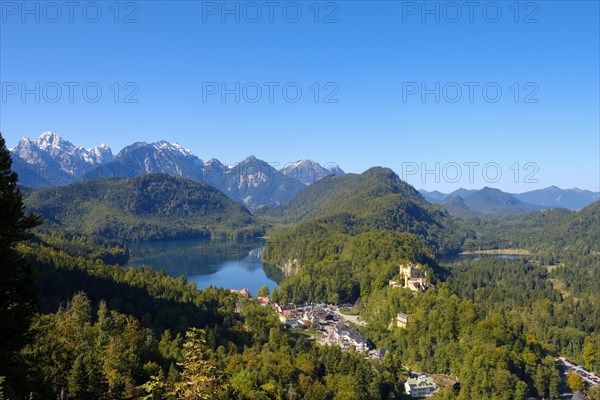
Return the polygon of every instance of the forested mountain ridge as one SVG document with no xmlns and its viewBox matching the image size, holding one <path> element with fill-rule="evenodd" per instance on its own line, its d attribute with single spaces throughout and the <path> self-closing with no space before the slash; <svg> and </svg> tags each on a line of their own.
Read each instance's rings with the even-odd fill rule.
<svg viewBox="0 0 600 400">
<path fill-rule="evenodd" d="M 573 214 L 564 222 L 550 231 L 552 240 L 558 250 L 566 250 L 575 246 L 577 242 L 583 242 L 582 252 L 586 250 L 600 253 L 600 216 L 600 200 L 599 200 Z"/>
<path fill-rule="evenodd" d="M 423 198 L 413 187 L 400 179 L 390 168 L 374 167 L 361 174 L 349 174 L 327 177 L 308 187 L 286 205 L 269 209 L 257 214 L 268 218 L 270 222 L 285 223 L 294 223 L 310 221 L 317 221 L 341 233 L 350 235 L 377 230 L 399 231 L 411 233 L 423 240 L 436 254 L 449 254 L 458 253 L 461 247 L 464 235 L 460 232 L 457 224 L 441 207 L 429 204 Z"/>
<path fill-rule="evenodd" d="M 380 167 L 373 167 L 360 174 L 347 174 L 327 177 L 306 188 L 287 204 L 267 210 L 264 214 L 279 218 L 284 222 L 298 222 L 304 220 L 327 216 L 351 210 L 355 213 L 368 213 L 377 205 L 369 203 L 389 194 L 403 195 L 422 202 L 422 197 L 413 187 L 401 180 L 391 169 Z M 358 209 L 359 206 L 372 206 L 366 209 Z"/>
<path fill-rule="evenodd" d="M 600 235 L 600 201 L 597 201 L 577 212 L 559 208 L 532 212 L 491 220 L 483 218 L 471 218 L 464 221 L 465 227 L 475 232 L 475 236 L 465 240 L 464 250 L 494 249 L 519 247 L 528 249 L 545 259 L 549 253 L 555 256 L 561 253 L 577 251 L 581 254 L 588 254 L 592 252 L 600 252 L 600 245 L 597 239 Z"/>
<path fill-rule="evenodd" d="M 93 235 L 122 240 L 197 237 L 209 237 L 217 235 L 236 236 L 256 236 L 263 232 L 247 209 L 242 205 L 233 201 L 210 185 L 162 174 L 152 174 L 123 180 L 116 178 L 91 180 L 60 187 L 32 190 L 25 199 L 27 209 L 42 216 L 46 222 L 46 226 L 57 226 L 77 233 Z"/>
<path fill-rule="evenodd" d="M 388 168 L 374 167 L 359 175 L 349 174 L 328 177 L 308 187 L 287 205 L 267 210 L 261 215 L 272 223 L 288 223 L 288 225 L 277 225 L 271 230 L 262 258 L 267 262 L 281 267 L 287 275 L 280 286 L 280 297 L 285 301 L 302 301 L 353 302 L 387 286 L 389 280 L 397 276 L 400 263 L 416 262 L 421 264 L 429 273 L 431 283 L 444 276 L 444 271 L 437 265 L 434 254 L 457 254 L 460 250 L 466 233 L 460 231 L 460 225 L 440 207 L 428 204 L 417 191 Z"/>
<path fill-rule="evenodd" d="M 415 235 L 394 231 L 372 231 L 353 236 L 341 233 L 321 222 L 307 222 L 279 233 L 269 239 L 262 258 L 267 262 L 282 267 L 287 276 L 280 284 L 279 296 L 282 301 L 301 302 L 305 301 L 334 303 L 352 303 L 361 298 L 368 297 L 370 293 L 388 285 L 388 281 L 398 275 L 400 263 L 418 262 L 424 267 L 433 283 L 444 273 L 438 266 L 432 253 Z"/>
<path fill-rule="evenodd" d="M 557 397 L 563 390 L 556 355 L 566 355 L 590 369 L 600 369 L 598 234 L 600 201 L 577 213 L 561 210 L 550 210 L 495 220 L 454 220 L 440 209 L 431 208 L 390 170 L 375 168 L 366 172 L 360 185 L 330 191 L 335 200 L 321 200 L 330 209 L 324 214 L 272 230 L 266 258 L 285 261 L 292 258 L 289 268 L 298 270 L 283 281 L 276 296 L 282 301 L 314 300 L 336 303 L 358 300 L 358 309 L 368 326 L 358 328 L 379 347 L 389 350 L 382 360 L 366 360 L 363 354 L 315 344 L 283 328 L 273 310 L 220 289 L 197 290 L 193 284 L 144 267 L 128 268 L 105 264 L 126 256 L 124 248 L 114 241 L 96 241 L 90 233 L 111 236 L 94 225 L 113 213 L 117 217 L 106 224 L 117 233 L 155 233 L 153 229 L 179 234 L 190 225 L 197 235 L 208 217 L 213 232 L 229 232 L 243 216 L 242 232 L 252 231 L 255 222 L 248 211 L 209 186 L 164 175 L 151 175 L 130 179 L 108 179 L 74 185 L 66 191 L 51 189 L 26 191 L 54 220 L 34 240 L 14 245 L 15 261 L 24 256 L 36 272 L 43 313 L 33 315 L 24 347 L 12 355 L 11 365 L 1 365 L 0 392 L 12 399 L 33 398 L 121 399 L 128 398 L 195 399 L 201 397 L 221 399 L 267 399 L 290 398 L 346 400 L 404 398 L 405 365 L 422 372 L 447 374 L 461 382 L 460 392 L 444 389 L 435 395 L 437 399 L 524 399 L 530 397 Z M 520 260 L 471 260 L 439 265 L 430 246 L 440 252 L 439 242 L 454 244 L 460 249 L 465 236 L 473 246 L 494 246 L 506 239 L 520 242 L 536 254 Z M 389 279 L 397 279 L 399 263 L 419 262 L 433 286 L 423 294 L 388 285 Z M 5 182 L 6 151 L 0 153 L 0 189 L 20 200 L 13 179 Z M 402 330 L 391 323 L 400 311 L 409 315 L 408 324 Z M 557 252 L 550 266 L 539 257 Z M 402 232 L 403 223 L 415 233 Z"/>
</svg>

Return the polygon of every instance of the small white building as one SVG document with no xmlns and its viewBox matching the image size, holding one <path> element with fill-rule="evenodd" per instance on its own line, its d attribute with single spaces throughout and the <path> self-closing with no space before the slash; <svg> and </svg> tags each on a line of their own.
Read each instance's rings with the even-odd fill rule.
<svg viewBox="0 0 600 400">
<path fill-rule="evenodd" d="M 302 318 L 300 322 L 308 326 L 318 326 L 320 321 L 318 315 L 313 311 L 305 311 Z"/>
<path fill-rule="evenodd" d="M 408 378 L 405 384 L 405 392 L 413 398 L 417 398 L 430 397 L 436 392 L 437 388 L 431 377 L 427 376 L 426 377 Z"/>
<path fill-rule="evenodd" d="M 334 336 L 340 343 L 343 350 L 346 344 L 355 348 L 356 351 L 366 351 L 370 348 L 368 346 L 368 342 L 356 329 L 340 324 L 339 324 L 334 327 Z"/>
<path fill-rule="evenodd" d="M 397 326 L 401 328 L 405 328 L 408 323 L 409 316 L 408 315 L 408 314 L 401 312 L 399 312 L 396 317 Z"/>
</svg>

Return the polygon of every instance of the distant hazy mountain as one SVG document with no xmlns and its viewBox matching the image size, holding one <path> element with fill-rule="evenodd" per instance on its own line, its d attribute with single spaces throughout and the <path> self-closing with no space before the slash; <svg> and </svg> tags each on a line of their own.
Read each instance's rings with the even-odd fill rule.
<svg viewBox="0 0 600 400">
<path fill-rule="evenodd" d="M 561 189 L 555 186 L 553 186 L 546 188 L 527 192 L 519 194 L 515 194 L 515 197 L 520 200 L 528 203 L 541 205 L 549 207 L 561 207 L 574 210 L 582 209 L 600 198 L 600 193 L 596 192 L 596 193 L 586 190 L 582 190 L 577 188 L 571 189 Z"/>
<path fill-rule="evenodd" d="M 281 172 L 291 180 L 299 181 L 306 185 L 310 185 L 327 176 L 344 174 L 344 171 L 336 165 L 325 167 L 311 160 L 300 160 L 281 169 Z"/>
<path fill-rule="evenodd" d="M 420 188 L 419 192 L 425 199 L 427 201 L 432 204 L 438 204 L 444 201 L 448 196 L 448 195 L 440 192 L 436 190 L 437 191 L 431 191 L 431 192 L 421 189 Z"/>
<path fill-rule="evenodd" d="M 279 171 L 267 163 L 252 156 L 234 166 L 228 166 L 215 159 L 204 162 L 179 144 L 160 141 L 155 143 L 137 142 L 124 148 L 115 156 L 106 144 L 87 150 L 73 145 L 52 132 L 46 132 L 34 141 L 24 138 L 11 151 L 14 162 L 14 169 L 19 173 L 20 185 L 34 187 L 60 186 L 77 181 L 108 177 L 128 178 L 151 173 L 164 173 L 210 184 L 222 191 L 232 199 L 244 203 L 250 210 L 265 206 L 275 206 L 289 201 L 307 185 L 328 175 L 344 173 L 338 166 L 326 168 L 310 160 L 299 161 Z"/>
<path fill-rule="evenodd" d="M 211 169 L 210 173 L 205 173 L 204 179 L 234 199 L 241 201 L 252 210 L 265 205 L 278 205 L 289 201 L 306 187 L 301 181 L 290 179 L 266 162 L 251 156 L 232 167 L 226 167 L 221 164 L 217 169 L 222 173 L 214 173 L 216 169 Z"/>
<path fill-rule="evenodd" d="M 499 189 L 485 187 L 481 190 L 473 191 L 465 197 L 450 195 L 441 203 L 451 215 L 459 217 L 475 216 L 480 215 L 498 217 L 521 214 L 531 211 L 545 209 L 550 207 L 531 204 L 522 201 L 518 199 L 512 194 L 500 191 Z"/>
<path fill-rule="evenodd" d="M 517 193 L 511 194 L 517 199 L 530 205 L 541 206 L 537 209 L 560 207 L 573 210 L 578 210 L 583 208 L 600 199 L 600 192 L 593 192 L 576 188 L 572 189 L 562 189 L 555 186 L 521 193 Z M 429 202 L 433 204 L 437 204 L 445 202 L 445 207 L 452 207 L 451 204 L 456 204 L 456 200 L 450 198 L 460 197 L 465 199 L 470 195 L 478 191 L 461 188 L 449 194 L 442 193 L 438 191 L 434 191 L 430 192 L 422 189 L 418 191 Z"/>
<path fill-rule="evenodd" d="M 460 188 L 450 193 L 449 196 L 458 196 L 463 198 L 463 199 L 467 197 L 469 195 L 476 192 L 478 190 L 476 189 L 470 189 Z"/>
<path fill-rule="evenodd" d="M 461 218 L 472 217 L 478 215 L 478 213 L 474 211 L 469 210 L 469 208 L 466 204 L 464 199 L 459 196 L 454 196 L 448 195 L 443 201 L 439 203 L 441 205 L 447 210 L 450 215 Z"/>
<path fill-rule="evenodd" d="M 47 131 L 33 141 L 27 138 L 22 138 L 17 145 L 10 150 L 13 161 L 13 168 L 19 175 L 21 185 L 36 187 L 62 185 L 71 183 L 78 179 L 87 171 L 99 165 L 112 161 L 114 157 L 110 148 L 104 144 L 91 149 L 85 149 L 72 144 L 51 131 Z"/>
</svg>

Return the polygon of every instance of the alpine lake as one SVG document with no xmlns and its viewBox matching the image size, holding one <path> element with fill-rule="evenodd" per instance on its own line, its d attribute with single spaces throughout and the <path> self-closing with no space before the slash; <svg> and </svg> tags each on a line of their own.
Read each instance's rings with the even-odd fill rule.
<svg viewBox="0 0 600 400">
<path fill-rule="evenodd" d="M 188 281 L 194 283 L 200 290 L 209 286 L 240 290 L 246 287 L 255 297 L 259 288 L 266 285 L 272 290 L 283 278 L 283 273 L 279 268 L 263 264 L 261 258 L 265 242 L 259 239 L 248 241 L 185 239 L 178 240 L 166 240 L 145 242 L 129 243 L 130 255 L 129 261 L 126 267 L 149 266 L 159 271 L 161 270 L 173 277 L 184 276 Z"/>
</svg>

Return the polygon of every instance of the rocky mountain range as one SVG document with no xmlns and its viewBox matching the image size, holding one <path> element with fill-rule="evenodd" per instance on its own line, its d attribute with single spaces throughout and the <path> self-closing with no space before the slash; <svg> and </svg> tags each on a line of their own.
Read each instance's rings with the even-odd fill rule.
<svg viewBox="0 0 600 400">
<path fill-rule="evenodd" d="M 94 148 L 86 149 L 76 146 L 49 130 L 33 141 L 27 138 L 21 139 L 17 145 L 10 150 L 13 161 L 13 168 L 19 175 L 21 185 L 37 188 L 63 185 L 83 180 L 104 177 L 124 177 L 129 178 L 150 173 L 164 173 L 210 184 L 219 189 L 232 199 L 242 203 L 252 210 L 264 206 L 272 206 L 284 203 L 290 200 L 308 185 L 326 176 L 345 173 L 336 165 L 322 166 L 314 161 L 300 160 L 280 170 L 253 156 L 249 157 L 233 166 L 224 164 L 214 158 L 205 162 L 179 144 L 162 141 L 153 143 L 137 142 L 123 148 L 118 154 L 114 155 L 109 147 L 104 144 Z"/>
<path fill-rule="evenodd" d="M 76 146 L 53 132 L 47 131 L 34 140 L 23 138 L 10 150 L 13 161 L 13 168 L 19 175 L 21 185 L 34 188 L 58 186 L 101 177 L 118 177 L 129 178 L 151 173 L 163 173 L 211 184 L 232 199 L 242 203 L 252 211 L 264 206 L 276 206 L 288 202 L 308 186 L 328 176 L 345 174 L 343 170 L 334 164 L 323 165 L 310 160 L 300 160 L 278 169 L 252 155 L 234 165 L 227 165 L 214 158 L 204 161 L 179 144 L 160 141 L 153 143 L 137 142 L 127 146 L 115 155 L 106 144 L 88 149 Z M 449 194 L 433 191 L 419 190 L 420 194 L 431 204 L 440 204 L 456 216 L 490 215 L 497 216 L 512 215 L 530 211 L 556 207 L 578 210 L 599 199 L 600 193 L 577 189 L 563 189 L 552 187 L 516 194 L 505 193 L 497 189 L 487 188 L 479 190 L 460 188 Z"/>
<path fill-rule="evenodd" d="M 82 176 L 88 169 L 111 161 L 115 158 L 110 148 L 104 144 L 91 149 L 86 149 L 76 146 L 52 132 L 48 131 L 44 133 L 35 140 L 31 140 L 27 138 L 22 138 L 17 145 L 10 150 L 13 161 L 13 167 L 19 174 L 21 184 L 33 187 L 38 187 L 62 185 L 70 183 Z"/>
</svg>

